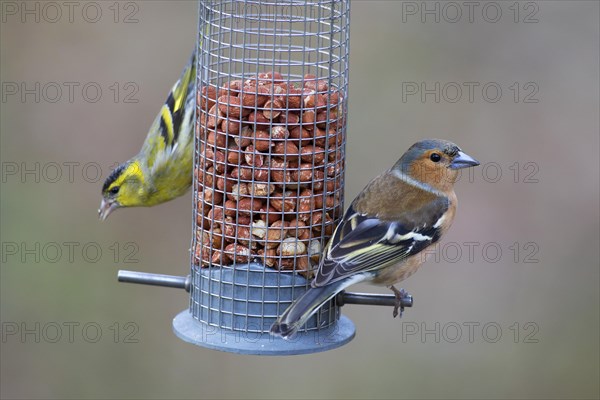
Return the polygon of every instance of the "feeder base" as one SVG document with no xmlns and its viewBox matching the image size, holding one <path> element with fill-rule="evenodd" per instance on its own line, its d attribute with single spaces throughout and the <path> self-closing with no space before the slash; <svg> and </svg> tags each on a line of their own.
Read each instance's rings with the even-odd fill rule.
<svg viewBox="0 0 600 400">
<path fill-rule="evenodd" d="M 264 355 L 292 355 L 314 353 L 330 350 L 341 346 L 352 340 L 355 335 L 355 326 L 349 318 L 341 316 L 337 323 L 329 328 L 318 331 L 300 332 L 288 340 L 273 336 L 268 333 L 258 333 L 229 330 L 205 324 L 193 318 L 190 312 L 186 309 L 177 315 L 173 320 L 173 332 L 182 340 L 199 346 L 221 351 L 241 354 Z"/>
</svg>

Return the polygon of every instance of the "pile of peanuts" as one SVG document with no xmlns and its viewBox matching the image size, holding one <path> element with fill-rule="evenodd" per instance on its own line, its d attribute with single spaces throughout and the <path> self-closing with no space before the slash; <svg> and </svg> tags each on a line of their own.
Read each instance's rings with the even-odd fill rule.
<svg viewBox="0 0 600 400">
<path fill-rule="evenodd" d="M 309 74 L 299 83 L 288 82 L 278 72 L 266 72 L 245 80 L 231 80 L 218 87 L 207 85 L 198 91 L 198 143 L 195 172 L 197 198 L 195 262 L 197 266 L 220 265 L 258 261 L 269 267 L 281 270 L 294 270 L 308 277 L 312 274 L 312 266 L 318 264 L 322 248 L 333 232 L 334 224 L 341 216 L 341 208 L 344 170 L 344 117 L 342 95 L 336 88 L 329 88 L 327 82 Z"/>
</svg>

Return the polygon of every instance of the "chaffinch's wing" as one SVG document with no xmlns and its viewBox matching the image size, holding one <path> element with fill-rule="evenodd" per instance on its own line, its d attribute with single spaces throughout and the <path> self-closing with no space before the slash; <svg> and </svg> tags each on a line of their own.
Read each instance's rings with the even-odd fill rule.
<svg viewBox="0 0 600 400">
<path fill-rule="evenodd" d="M 402 182 L 396 185 L 400 191 L 395 193 L 397 207 L 393 210 L 380 209 L 376 212 L 357 212 L 354 207 L 360 206 L 360 197 L 348 208 L 341 223 L 337 227 L 332 238 L 325 249 L 322 261 L 312 285 L 315 287 L 327 285 L 360 272 L 376 271 L 401 262 L 439 240 L 441 232 L 443 217 L 450 207 L 449 198 L 441 195 L 421 196 L 422 202 L 402 202 L 403 193 L 407 197 L 414 197 L 415 188 Z"/>
</svg>

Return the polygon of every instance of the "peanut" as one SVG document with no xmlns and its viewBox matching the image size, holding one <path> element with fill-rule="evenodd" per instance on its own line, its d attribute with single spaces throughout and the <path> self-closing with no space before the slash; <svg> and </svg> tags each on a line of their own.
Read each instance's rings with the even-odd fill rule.
<svg viewBox="0 0 600 400">
<path fill-rule="evenodd" d="M 251 252 L 249 248 L 240 244 L 233 243 L 226 246 L 223 252 L 235 262 L 243 263 L 248 262 L 251 255 Z"/>
<path fill-rule="evenodd" d="M 285 238 L 286 232 L 285 227 L 287 226 L 287 222 L 282 220 L 278 220 L 271 224 L 267 230 L 267 240 L 265 244 L 265 248 L 275 248 L 279 246 L 282 239 Z"/>
</svg>

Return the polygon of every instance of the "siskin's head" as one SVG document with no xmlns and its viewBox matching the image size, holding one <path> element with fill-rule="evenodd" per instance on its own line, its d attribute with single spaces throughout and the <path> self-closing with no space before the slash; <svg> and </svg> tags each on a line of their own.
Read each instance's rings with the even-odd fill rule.
<svg viewBox="0 0 600 400">
<path fill-rule="evenodd" d="M 479 165 L 479 162 L 465 153 L 455 144 L 445 140 L 435 139 L 420 141 L 411 146 L 394 167 L 400 169 L 402 173 L 406 174 L 419 181 L 427 183 L 437 189 L 444 190 L 452 186 L 458 177 L 458 170 Z"/>
<path fill-rule="evenodd" d="M 105 181 L 102 188 L 102 199 L 100 207 L 98 211 L 100 220 L 104 220 L 117 208 L 143 205 L 145 193 L 144 186 L 144 175 L 140 165 L 139 161 L 129 161 L 117 167 Z"/>
</svg>

